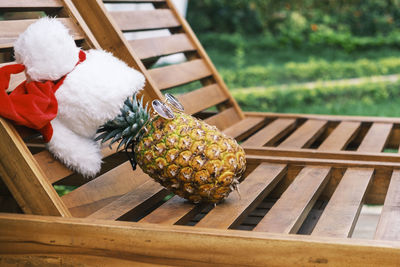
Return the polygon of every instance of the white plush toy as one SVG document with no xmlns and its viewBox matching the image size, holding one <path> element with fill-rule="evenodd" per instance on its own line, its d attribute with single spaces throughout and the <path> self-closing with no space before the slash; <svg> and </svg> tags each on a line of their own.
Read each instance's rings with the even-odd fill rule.
<svg viewBox="0 0 400 267">
<path fill-rule="evenodd" d="M 143 75 L 128 66 L 122 61 L 116 58 L 110 53 L 100 50 L 90 50 L 83 53 L 76 45 L 67 28 L 60 22 L 51 18 L 43 18 L 28 27 L 26 31 L 21 34 L 14 45 L 16 61 L 24 65 L 28 81 L 42 81 L 47 80 L 56 81 L 66 76 L 61 85 L 55 93 L 58 104 L 57 116 L 51 122 L 53 134 L 47 145 L 50 152 L 70 168 L 88 177 L 92 177 L 100 171 L 102 157 L 99 144 L 94 139 L 97 129 L 106 122 L 118 115 L 125 99 L 144 87 L 145 80 Z M 82 61 L 81 54 L 86 54 L 86 59 Z"/>
</svg>

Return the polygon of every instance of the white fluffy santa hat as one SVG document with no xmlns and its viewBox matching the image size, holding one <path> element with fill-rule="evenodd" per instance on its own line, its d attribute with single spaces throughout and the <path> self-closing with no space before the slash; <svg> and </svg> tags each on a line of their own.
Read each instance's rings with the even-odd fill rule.
<svg viewBox="0 0 400 267">
<path fill-rule="evenodd" d="M 43 18 L 28 27 L 26 31 L 21 34 L 14 44 L 16 61 L 25 65 L 27 76 L 33 81 L 43 81 L 48 80 L 55 81 L 65 77 L 62 84 L 55 93 L 58 104 L 58 110 L 57 117 L 50 122 L 53 128 L 53 135 L 48 145 L 48 149 L 58 158 L 69 167 L 86 176 L 91 177 L 98 173 L 101 167 L 101 159 L 100 146 L 94 140 L 98 128 L 106 122 L 118 115 L 125 99 L 143 88 L 145 80 L 142 74 L 131 68 L 124 62 L 116 58 L 110 53 L 100 50 L 92 50 L 86 51 L 86 59 L 78 65 L 80 50 L 76 45 L 68 30 L 60 21 L 50 18 Z"/>
</svg>

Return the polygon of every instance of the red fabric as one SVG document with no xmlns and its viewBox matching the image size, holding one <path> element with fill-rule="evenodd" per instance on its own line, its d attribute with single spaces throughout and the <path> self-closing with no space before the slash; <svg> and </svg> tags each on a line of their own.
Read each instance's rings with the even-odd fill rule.
<svg viewBox="0 0 400 267">
<path fill-rule="evenodd" d="M 57 116 L 58 104 L 55 95 L 56 90 L 61 86 L 65 79 L 66 75 L 57 82 L 50 81 L 40 82 L 29 82 L 25 81 L 23 82 L 9 94 L 7 94 L 6 89 L 8 88 L 11 74 L 16 74 L 26 70 L 23 64 L 13 64 L 0 68 L 0 116 L 11 120 L 20 125 L 35 129 L 42 133 L 45 142 L 50 142 L 53 132 L 53 130 L 50 122 Z M 82 51 L 80 51 L 78 64 L 82 62 L 86 59 L 86 54 Z"/>
</svg>

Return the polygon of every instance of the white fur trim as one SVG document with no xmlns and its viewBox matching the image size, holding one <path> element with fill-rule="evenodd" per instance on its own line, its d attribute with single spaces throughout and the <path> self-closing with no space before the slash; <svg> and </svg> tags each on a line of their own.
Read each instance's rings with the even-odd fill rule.
<svg viewBox="0 0 400 267">
<path fill-rule="evenodd" d="M 68 29 L 60 22 L 53 18 L 44 17 L 32 24 L 19 36 L 14 45 L 16 61 L 25 65 L 27 73 L 33 81 L 48 80 L 57 80 L 72 70 L 78 61 L 79 57 L 79 48 L 77 48 L 72 36 L 68 33 Z"/>
<path fill-rule="evenodd" d="M 87 57 L 85 61 L 80 64 L 68 75 L 63 84 L 56 92 L 56 97 L 58 101 L 58 118 L 69 128 L 77 134 L 90 138 L 94 137 L 98 128 L 106 122 L 116 117 L 119 113 L 125 99 L 141 89 L 144 85 L 145 80 L 142 74 L 129 67 L 123 62 L 116 58 L 110 53 L 99 50 L 91 50 L 86 53 Z"/>
<path fill-rule="evenodd" d="M 52 139 L 47 145 L 48 149 L 55 157 L 59 159 L 68 167 L 80 173 L 86 177 L 94 177 L 101 169 L 101 162 L 102 157 L 99 145 L 94 141 L 92 139 L 83 137 L 73 132 L 64 125 L 56 118 L 51 122 L 54 130 Z"/>
</svg>

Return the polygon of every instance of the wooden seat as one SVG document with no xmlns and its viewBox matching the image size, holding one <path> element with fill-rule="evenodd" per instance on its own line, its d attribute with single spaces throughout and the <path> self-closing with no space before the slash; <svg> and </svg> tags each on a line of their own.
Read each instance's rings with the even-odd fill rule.
<svg viewBox="0 0 400 267">
<path fill-rule="evenodd" d="M 396 265 L 400 255 L 399 199 L 396 194 L 399 190 L 400 163 L 398 154 L 381 152 L 388 148 L 397 148 L 399 144 L 399 119 L 260 113 L 242 113 L 184 19 L 179 16 L 168 0 L 108 1 L 121 4 L 132 3 L 156 8 L 142 11 L 115 11 L 113 19 L 100 1 L 71 1 L 41 0 L 33 1 L 13 0 L 0 3 L 0 12 L 12 11 L 19 13 L 21 17 L 0 22 L 0 40 L 4 37 L 5 47 L 0 50 L 3 56 L 2 63 L 12 62 L 12 41 L 23 28 L 13 25 L 29 25 L 25 12 L 31 11 L 56 15 L 72 28 L 77 41 L 85 49 L 102 47 L 110 51 L 144 73 L 147 79 L 145 94 L 146 99 L 160 98 L 165 90 L 195 81 L 202 88 L 179 96 L 189 112 L 205 119 L 241 141 L 247 150 L 247 169 L 240 186 L 240 194 L 232 193 L 223 203 L 216 205 L 193 205 L 171 194 L 139 170 L 133 171 L 125 155 L 105 148 L 103 152 L 105 162 L 99 176 L 89 181 L 70 171 L 47 152 L 35 133 L 0 119 L 0 194 L 0 210 L 40 215 L 51 215 L 53 217 L 0 213 L 0 265 L 35 263 L 40 266 L 52 263 L 99 265 L 103 264 L 134 265 L 269 265 L 359 264 Z M 352 239 L 354 230 L 359 222 L 360 211 L 365 203 L 384 205 L 378 225 L 367 240 Z M 125 38 L 120 28 L 125 32 L 132 32 L 168 29 L 167 35 L 148 39 L 130 40 Z M 180 52 L 186 55 L 187 61 L 176 65 L 160 67 L 153 66 L 159 57 Z M 54 190 L 53 185 L 73 185 L 74 190 L 60 198 Z M 217 106 L 218 113 L 207 111 L 212 106 Z"/>
</svg>

